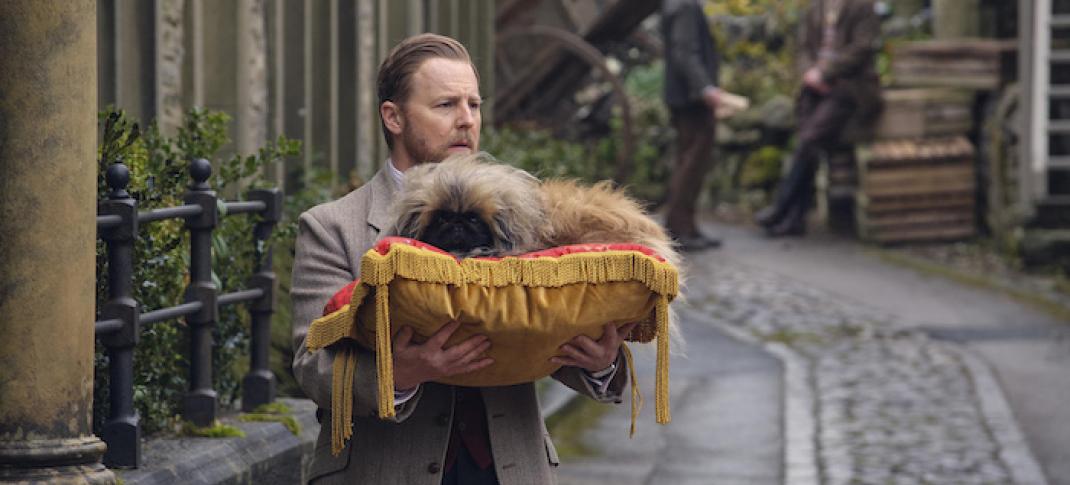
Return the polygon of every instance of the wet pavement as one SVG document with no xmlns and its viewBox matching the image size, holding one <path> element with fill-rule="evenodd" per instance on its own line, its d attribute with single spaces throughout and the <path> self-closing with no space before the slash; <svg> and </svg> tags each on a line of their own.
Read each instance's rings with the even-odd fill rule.
<svg viewBox="0 0 1070 485">
<path fill-rule="evenodd" d="M 724 236 L 725 248 L 689 255 L 687 302 L 681 306 L 681 325 L 687 344 L 686 356 L 673 357 L 671 375 L 673 423 L 663 427 L 653 423 L 652 411 L 642 413 L 636 438 L 627 440 L 628 405 L 618 406 L 586 434 L 587 445 L 601 454 L 565 462 L 559 471 L 562 485 L 690 483 L 891 484 L 1070 484 L 1070 409 L 1063 405 L 1070 400 L 1070 347 L 1059 337 L 1068 324 L 1035 312 L 997 294 L 968 288 L 885 264 L 856 243 L 821 235 L 781 241 L 762 239 L 751 229 L 709 224 L 706 229 Z M 652 353 L 642 348 L 637 353 L 643 395 L 652 396 Z"/>
</svg>

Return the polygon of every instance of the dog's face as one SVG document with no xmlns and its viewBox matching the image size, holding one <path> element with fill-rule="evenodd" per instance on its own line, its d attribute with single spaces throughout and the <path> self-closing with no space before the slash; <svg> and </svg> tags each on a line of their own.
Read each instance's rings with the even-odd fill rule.
<svg viewBox="0 0 1070 485">
<path fill-rule="evenodd" d="M 489 254 L 495 245 L 494 236 L 488 224 L 480 214 L 471 211 L 458 213 L 450 210 L 441 209 L 434 212 L 419 238 L 420 240 L 456 255 Z"/>
<path fill-rule="evenodd" d="M 538 180 L 527 172 L 495 162 L 487 153 L 470 155 L 456 155 L 436 164 L 424 164 L 408 170 L 400 193 L 393 206 L 395 221 L 393 234 L 423 241 L 462 257 L 482 255 L 504 255 L 527 251 L 536 248 L 541 240 L 540 231 L 545 228 L 544 203 Z"/>
</svg>

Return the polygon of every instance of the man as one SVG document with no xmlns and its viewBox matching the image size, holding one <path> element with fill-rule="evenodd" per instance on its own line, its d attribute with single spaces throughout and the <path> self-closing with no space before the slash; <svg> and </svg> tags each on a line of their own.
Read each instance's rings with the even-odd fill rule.
<svg viewBox="0 0 1070 485">
<path fill-rule="evenodd" d="M 436 379 L 466 373 L 492 364 L 483 354 L 494 343 L 479 335 L 449 348 L 443 345 L 459 325 L 452 321 L 422 344 L 413 343 L 413 330 L 404 326 L 393 338 L 396 418 L 385 420 L 378 418 L 375 365 L 358 365 L 354 379 L 353 436 L 339 456 L 330 454 L 330 426 L 322 426 L 311 463 L 310 482 L 318 484 L 520 484 L 553 483 L 557 458 L 541 417 L 533 384 L 484 388 L 463 388 L 435 383 Z M 329 348 L 311 354 L 304 346 L 310 322 L 319 316 L 332 294 L 359 276 L 360 257 L 382 236 L 381 231 L 392 223 L 387 212 L 405 170 L 422 163 L 436 163 L 452 153 L 469 153 L 478 150 L 481 120 L 478 75 L 465 48 L 453 38 L 424 33 L 401 42 L 381 64 L 377 83 L 382 127 L 391 154 L 386 164 L 367 184 L 340 199 L 314 208 L 300 216 L 293 277 L 295 376 L 305 392 L 318 404 L 320 423 L 330 423 L 333 350 Z M 627 372 L 618 351 L 622 338 L 611 324 L 599 341 L 580 336 L 563 346 L 555 362 L 565 366 L 553 376 L 573 388 L 603 402 L 620 402 Z M 359 362 L 375 362 L 374 353 L 360 350 Z"/>
<path fill-rule="evenodd" d="M 662 28 L 665 50 L 665 81 L 664 96 L 676 134 L 676 160 L 670 182 L 667 206 L 667 228 L 685 252 L 720 246 L 721 241 L 700 234 L 696 224 L 696 207 L 705 177 L 712 165 L 711 154 L 715 137 L 715 114 L 723 117 L 746 107 L 746 99 L 726 92 L 717 87 L 718 69 L 717 54 L 704 12 L 695 0 L 664 0 L 662 7 Z M 717 113 L 718 107 L 724 111 Z"/>
<path fill-rule="evenodd" d="M 804 234 L 807 209 L 814 194 L 814 177 L 821 155 L 867 133 L 879 113 L 881 96 L 875 58 L 880 42 L 880 22 L 872 0 L 814 0 L 801 23 L 799 50 L 800 66 L 803 70 L 802 89 L 797 102 L 798 137 L 789 172 L 782 178 L 774 204 L 758 212 L 754 219 L 773 237 Z"/>
</svg>

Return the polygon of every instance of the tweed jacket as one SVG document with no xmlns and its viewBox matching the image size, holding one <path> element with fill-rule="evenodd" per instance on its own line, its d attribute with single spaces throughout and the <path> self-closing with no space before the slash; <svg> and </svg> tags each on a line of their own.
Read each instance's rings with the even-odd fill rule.
<svg viewBox="0 0 1070 485">
<path fill-rule="evenodd" d="M 838 56 L 824 67 L 823 73 L 833 92 L 832 96 L 841 95 L 853 99 L 856 109 L 855 113 L 848 125 L 850 132 L 844 138 L 851 140 L 866 138 L 880 113 L 882 107 L 880 83 L 876 67 L 876 56 L 882 44 L 880 19 L 875 12 L 873 0 L 840 0 L 842 7 L 836 23 L 834 48 Z M 825 7 L 831 0 L 812 0 L 799 26 L 798 65 L 801 74 L 816 64 L 822 44 L 823 28 L 825 24 Z"/>
<path fill-rule="evenodd" d="M 320 316 L 329 297 L 358 276 L 361 256 L 377 242 L 391 223 L 388 209 L 396 191 L 388 172 L 382 169 L 366 185 L 337 200 L 314 207 L 300 216 L 292 284 L 293 316 L 294 373 L 303 390 L 319 407 L 320 423 L 330 423 L 332 368 L 334 353 L 331 348 L 309 353 L 304 344 L 311 321 Z M 440 485 L 454 407 L 454 387 L 430 382 L 421 385 L 413 398 L 398 406 L 396 418 L 387 421 L 377 417 L 376 365 L 358 365 L 354 377 L 353 436 L 339 457 L 330 452 L 330 426 L 321 426 L 308 476 L 310 483 Z M 557 483 L 553 468 L 559 463 L 540 413 L 533 383 L 480 389 L 487 413 L 488 432 L 497 476 L 502 485 Z M 620 402 L 628 371 L 620 367 L 604 394 L 597 393 L 577 368 L 564 367 L 553 376 L 562 383 L 601 402 Z M 375 363 L 374 353 L 361 349 L 358 362 Z"/>
<path fill-rule="evenodd" d="M 695 1 L 666 0 L 662 9 L 662 32 L 665 49 L 665 70 L 664 97 L 666 105 L 673 109 L 696 107 L 705 107 L 701 95 L 705 86 L 717 86 L 719 71 L 718 56 L 705 14 Z"/>
</svg>

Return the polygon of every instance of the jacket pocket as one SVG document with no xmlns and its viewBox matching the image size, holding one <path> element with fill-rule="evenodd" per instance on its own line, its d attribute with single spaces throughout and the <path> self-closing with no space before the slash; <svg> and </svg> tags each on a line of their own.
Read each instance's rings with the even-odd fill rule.
<svg viewBox="0 0 1070 485">
<path fill-rule="evenodd" d="M 556 467 L 560 465 L 560 460 L 555 447 L 549 434 L 544 434 L 543 436 L 547 457 L 549 463 L 552 467 Z"/>
</svg>

